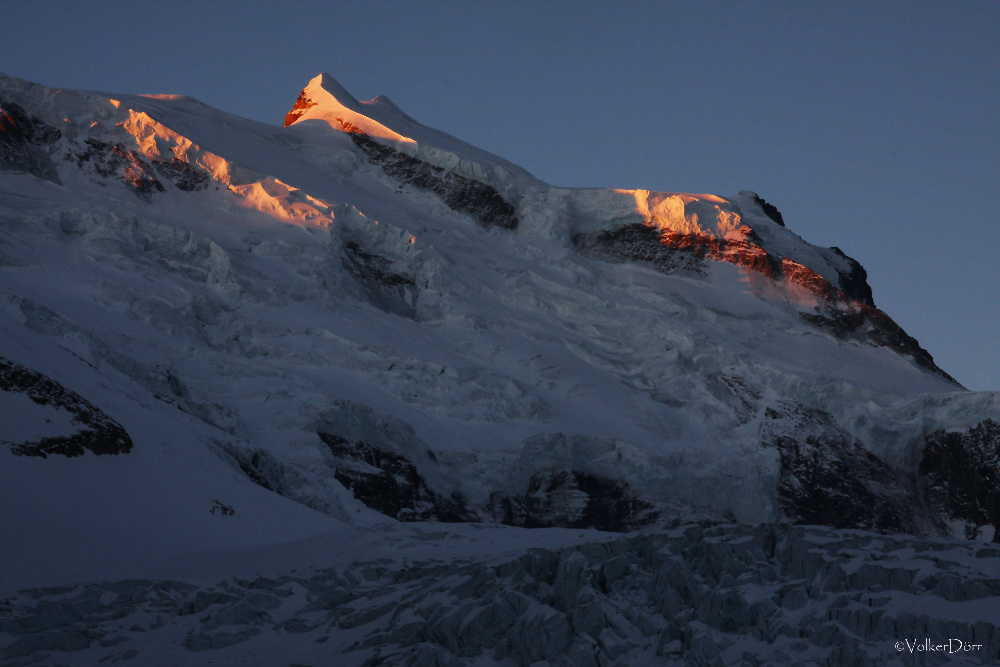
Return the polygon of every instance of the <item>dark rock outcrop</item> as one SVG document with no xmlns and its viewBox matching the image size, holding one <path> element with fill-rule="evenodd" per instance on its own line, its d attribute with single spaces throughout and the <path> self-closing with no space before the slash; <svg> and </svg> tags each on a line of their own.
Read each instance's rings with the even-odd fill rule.
<svg viewBox="0 0 1000 667">
<path fill-rule="evenodd" d="M 1000 423 L 988 418 L 964 432 L 937 431 L 927 438 L 919 469 L 921 492 L 927 503 L 939 514 L 952 520 L 964 522 L 965 538 L 970 539 L 981 538 L 984 530 L 993 530 L 992 542 L 1000 542 Z"/>
<path fill-rule="evenodd" d="M 604 261 L 649 263 L 664 273 L 684 272 L 703 273 L 707 261 L 722 261 L 740 266 L 775 280 L 785 280 L 805 288 L 815 295 L 819 303 L 812 312 L 799 313 L 804 321 L 829 331 L 839 338 L 851 337 L 876 346 L 887 347 L 901 354 L 911 356 L 916 363 L 957 384 L 953 378 L 938 367 L 929 353 L 923 348 L 884 312 L 874 307 L 866 272 L 861 265 L 838 250 L 834 250 L 851 263 L 853 268 L 849 274 L 840 273 L 841 280 L 850 291 L 850 295 L 808 267 L 786 258 L 778 259 L 759 245 L 760 239 L 749 229 L 745 240 L 729 240 L 707 235 L 666 232 L 646 223 L 634 223 L 599 232 L 575 234 L 572 241 L 579 250 Z"/>
<path fill-rule="evenodd" d="M 754 193 L 752 195 L 753 200 L 760 206 L 765 215 L 777 224 L 783 227 L 785 226 L 782 215 L 775 206 L 769 203 Z"/>
<path fill-rule="evenodd" d="M 875 308 L 872 291 L 867 281 L 867 272 L 859 262 L 846 254 L 838 246 L 829 248 L 843 259 L 847 261 L 851 268 L 847 272 L 838 270 L 840 288 L 848 298 Z"/>
<path fill-rule="evenodd" d="M 384 311 L 413 319 L 415 315 L 415 304 L 417 296 L 416 278 L 406 273 L 394 270 L 392 261 L 386 257 L 363 250 L 356 242 L 345 242 L 342 264 L 362 288 L 370 303 Z"/>
<path fill-rule="evenodd" d="M 914 519 L 913 498 L 905 476 L 887 465 L 864 447 L 862 443 L 838 426 L 830 414 L 789 401 L 782 401 L 773 407 L 767 408 L 761 430 L 762 445 L 777 448 L 780 459 L 780 475 L 778 487 L 778 505 L 784 519 L 799 523 L 889 532 L 918 532 Z"/>
<path fill-rule="evenodd" d="M 213 499 L 213 504 L 210 508 L 209 512 L 214 515 L 231 516 L 235 514 L 235 511 L 233 507 L 224 503 L 217 499 Z"/>
<path fill-rule="evenodd" d="M 72 424 L 78 428 L 75 433 L 34 439 L 22 442 L 7 442 L 15 455 L 46 458 L 49 454 L 71 457 L 82 456 L 86 450 L 98 455 L 128 453 L 132 448 L 132 440 L 126 431 L 106 414 L 80 396 L 44 375 L 0 356 L 0 391 L 25 394 L 35 404 L 67 411 L 72 419 Z"/>
<path fill-rule="evenodd" d="M 285 466 L 263 449 L 242 449 L 232 446 L 222 446 L 223 451 L 233 460 L 248 479 L 262 488 L 290 497 L 290 494 L 282 493 L 283 489 L 282 481 L 285 477 Z"/>
<path fill-rule="evenodd" d="M 917 364 L 939 375 L 952 382 L 957 386 L 961 386 L 954 378 L 937 366 L 929 352 L 920 346 L 919 342 L 908 334 L 884 312 L 876 308 L 855 302 L 849 309 L 842 309 L 830 306 L 817 308 L 816 313 L 800 313 L 802 318 L 815 326 L 826 329 L 839 338 L 852 338 L 878 346 L 889 348 L 902 355 L 910 356 Z"/>
<path fill-rule="evenodd" d="M 847 255 L 838 247 L 829 248 L 849 264 L 850 269 L 846 271 L 838 270 L 839 278 L 837 287 L 850 299 L 871 306 L 875 305 L 873 299 L 871 287 L 867 282 L 867 273 L 861 264 Z M 765 215 L 778 225 L 785 227 L 785 223 L 781 214 L 775 206 L 769 203 L 752 191 L 744 191 L 740 194 L 748 195 L 758 204 Z"/>
<path fill-rule="evenodd" d="M 465 501 L 455 493 L 449 499 L 431 490 L 413 464 L 404 457 L 361 440 L 349 440 L 334 434 L 318 432 L 320 439 L 328 446 L 336 461 L 335 478 L 354 494 L 355 498 L 370 508 L 400 521 L 427 521 L 462 522 L 478 520 L 478 516 L 467 507 Z"/>
<path fill-rule="evenodd" d="M 931 355 L 921 347 L 916 339 L 910 336 L 884 312 L 867 303 L 852 298 L 810 269 L 785 258 L 782 262 L 782 273 L 788 280 L 804 287 L 817 296 L 820 302 L 813 313 L 801 313 L 801 318 L 816 326 L 827 329 L 839 338 L 852 337 L 876 346 L 887 347 L 902 355 L 910 356 L 919 365 L 944 377 L 957 385 L 956 381 L 935 364 Z M 856 267 L 862 276 L 867 276 L 863 269 L 855 262 Z M 867 301 L 871 301 L 869 287 Z M 868 283 L 862 278 L 865 288 Z"/>
<path fill-rule="evenodd" d="M 61 138 L 60 130 L 25 112 L 19 105 L 0 99 L 0 170 L 23 171 L 42 179 L 61 184 L 55 165 L 43 147 L 54 143 Z"/>
<path fill-rule="evenodd" d="M 154 175 L 153 167 L 137 151 L 128 149 L 119 143 L 113 144 L 90 138 L 85 140 L 83 146 L 67 155 L 67 159 L 75 160 L 79 168 L 84 169 L 87 165 L 98 175 L 105 178 L 115 178 L 124 184 L 141 199 L 151 202 L 151 195 L 155 192 L 164 192 L 165 188 Z"/>
<path fill-rule="evenodd" d="M 664 273 L 682 272 L 703 273 L 706 260 L 724 261 L 747 267 L 771 277 L 780 275 L 781 265 L 760 247 L 749 242 L 733 241 L 702 235 L 665 232 L 653 226 L 641 223 L 634 223 L 595 233 L 577 234 L 573 237 L 573 243 L 578 249 L 604 260 L 622 262 L 629 261 L 648 262 Z"/>
<path fill-rule="evenodd" d="M 442 199 L 446 205 L 454 211 L 468 215 L 485 227 L 511 230 L 516 228 L 518 223 L 514 207 L 503 199 L 502 195 L 493 187 L 407 155 L 380 143 L 348 123 L 342 123 L 346 132 L 369 161 L 378 166 L 389 176 L 402 185 L 410 185 L 419 189 L 432 192 Z"/>
<path fill-rule="evenodd" d="M 159 172 L 171 180 L 178 189 L 185 191 L 193 191 L 206 189 L 210 180 L 209 174 L 203 170 L 174 156 L 169 160 L 151 160 Z"/>
<path fill-rule="evenodd" d="M 310 108 L 318 104 L 309 98 L 304 89 L 300 94 L 292 108 L 286 115 L 283 125 L 285 127 L 292 125 L 297 120 Z"/>
<path fill-rule="evenodd" d="M 554 470 L 536 474 L 531 478 L 526 494 L 515 496 L 505 496 L 496 492 L 490 499 L 490 513 L 502 524 L 529 528 L 548 527 L 589 528 L 617 532 L 627 532 L 652 523 L 660 516 L 651 504 L 637 497 L 626 483 L 572 470 Z"/>
<path fill-rule="evenodd" d="M 505 525 L 533 528 L 542 527 L 593 528 L 607 531 L 626 532 L 653 523 L 659 516 L 653 505 L 637 497 L 626 483 L 572 470 L 555 470 L 533 475 L 525 494 L 511 496 L 496 492 L 492 496 L 484 514 Z M 363 440 L 351 440 L 334 434 L 319 432 L 319 437 L 329 448 L 335 459 L 334 477 L 367 507 L 401 521 L 476 522 L 484 519 L 458 493 L 447 497 L 430 489 L 416 467 L 407 458 Z"/>
</svg>

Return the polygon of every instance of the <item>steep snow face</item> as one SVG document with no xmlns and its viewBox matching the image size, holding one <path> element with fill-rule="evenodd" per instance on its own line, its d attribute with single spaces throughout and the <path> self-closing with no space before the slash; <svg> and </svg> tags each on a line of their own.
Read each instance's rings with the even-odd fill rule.
<svg viewBox="0 0 1000 667">
<path fill-rule="evenodd" d="M 301 537 L 345 522 L 360 527 L 417 519 L 627 530 L 685 518 L 806 521 L 824 515 L 805 506 L 811 497 L 829 499 L 832 526 L 946 532 L 945 517 L 906 509 L 924 505 L 915 485 L 927 435 L 1000 419 L 997 396 L 962 392 L 918 345 L 873 305 L 863 269 L 837 250 L 814 247 L 793 234 L 753 192 L 732 196 L 551 187 L 500 160 L 418 125 L 384 98 L 359 103 L 324 76 L 304 90 L 293 124 L 280 128 L 235 118 L 184 97 L 141 97 L 55 90 L 0 77 L 5 142 L 0 142 L 0 334 L 6 359 L 55 382 L 125 430 L 133 446 L 120 455 L 44 461 L 6 453 L 0 481 L 2 499 L 55 515 L 64 509 L 44 495 L 52 480 L 72 478 L 80 494 L 99 494 L 115 468 L 134 476 L 101 511 L 108 524 L 67 512 L 76 538 L 87 542 L 84 525 L 141 544 L 195 548 L 180 529 L 163 532 L 137 519 L 136 508 L 177 508 L 172 527 L 190 521 L 200 539 L 245 543 Z M 25 534 L 19 557 L 53 547 L 30 513 L 4 515 L 4 529 Z M 70 434 L 48 412 L 25 409 L 17 443 Z M 983 537 L 993 512 L 950 511 Z M 854 512 L 845 501 L 860 488 L 886 512 Z M 355 130 L 308 114 L 343 113 Z M 8 413 L 24 407 L 22 397 L 5 397 Z M 926 488 L 951 488 L 935 476 Z"/>
</svg>

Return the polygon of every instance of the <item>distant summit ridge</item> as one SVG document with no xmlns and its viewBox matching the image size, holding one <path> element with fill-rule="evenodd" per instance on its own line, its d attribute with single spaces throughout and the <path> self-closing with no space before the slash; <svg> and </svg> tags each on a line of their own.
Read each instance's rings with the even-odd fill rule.
<svg viewBox="0 0 1000 667">
<path fill-rule="evenodd" d="M 284 126 L 288 127 L 309 120 L 321 120 L 337 130 L 397 142 L 394 148 L 435 166 L 495 185 L 512 175 L 524 185 L 543 185 L 520 166 L 439 130 L 426 126 L 415 120 L 386 96 L 381 94 L 370 100 L 359 101 L 328 73 L 323 73 L 310 80 L 285 118 Z"/>
<path fill-rule="evenodd" d="M 300 94 L 293 107 L 286 116 L 284 126 L 289 126 L 305 120 L 323 120 L 335 128 L 354 134 L 362 134 L 409 143 L 415 141 L 389 128 L 365 114 L 360 102 L 353 97 L 346 89 L 329 74 L 323 73 L 312 79 Z M 401 113 L 387 98 L 383 98 L 382 105 L 387 102 L 396 113 Z"/>
</svg>

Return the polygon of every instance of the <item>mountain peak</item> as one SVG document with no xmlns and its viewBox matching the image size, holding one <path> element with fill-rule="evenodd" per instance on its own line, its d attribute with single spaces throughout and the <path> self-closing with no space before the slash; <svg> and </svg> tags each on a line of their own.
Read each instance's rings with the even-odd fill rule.
<svg viewBox="0 0 1000 667">
<path fill-rule="evenodd" d="M 528 182 L 539 182 L 521 167 L 443 132 L 426 126 L 415 120 L 383 94 L 366 101 L 358 100 L 327 72 L 312 78 L 302 91 L 283 122 L 286 127 L 307 120 L 321 120 L 336 130 L 355 135 L 366 135 L 410 145 L 410 149 L 421 154 L 421 158 L 442 168 L 452 169 L 458 161 L 477 164 L 467 176 L 482 178 L 482 173 L 499 169 L 505 179 L 512 173 Z"/>
<path fill-rule="evenodd" d="M 284 126 L 289 126 L 304 120 L 322 120 L 336 129 L 354 134 L 363 134 L 410 143 L 414 140 L 398 133 L 366 115 L 359 101 L 328 73 L 322 73 L 312 79 L 301 92 L 293 107 L 286 116 Z M 390 101 L 389 103 L 398 113 L 403 114 Z M 379 98 L 375 99 L 380 106 L 384 103 Z M 381 98 L 387 102 L 389 98 Z"/>
<path fill-rule="evenodd" d="M 358 100 L 351 95 L 338 81 L 328 73 L 324 72 L 310 80 L 303 92 L 311 93 L 317 97 L 322 97 L 324 93 L 330 97 L 343 107 L 361 113 L 361 108 Z"/>
</svg>

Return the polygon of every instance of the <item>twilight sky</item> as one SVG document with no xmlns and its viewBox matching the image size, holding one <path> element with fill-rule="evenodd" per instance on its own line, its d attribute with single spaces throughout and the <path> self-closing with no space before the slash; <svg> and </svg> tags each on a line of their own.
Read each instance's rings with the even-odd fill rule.
<svg viewBox="0 0 1000 667">
<path fill-rule="evenodd" d="M 509 159 L 551 184 L 733 194 L 750 188 L 778 207 L 789 227 L 811 243 L 841 248 L 866 266 L 877 304 L 929 350 L 939 365 L 970 389 L 1000 389 L 1000 25 L 1000 2 L 593 2 L 121 2 L 35 2 L 5 4 L 0 39 L 0 72 L 52 86 L 124 93 L 183 93 L 236 115 L 279 125 L 307 80 L 326 70 L 360 100 L 384 94 L 417 120 Z"/>
</svg>

